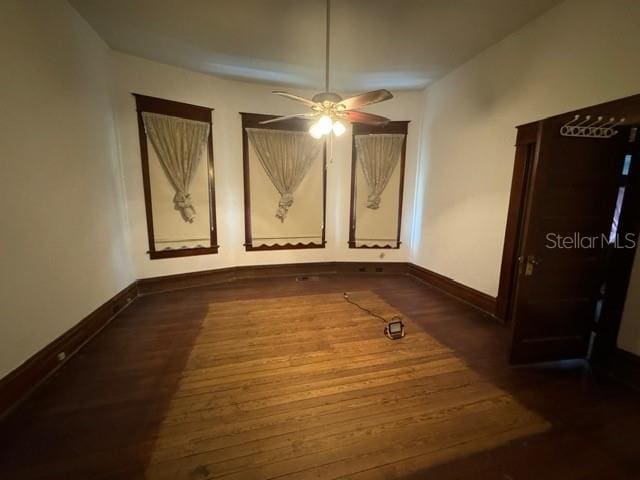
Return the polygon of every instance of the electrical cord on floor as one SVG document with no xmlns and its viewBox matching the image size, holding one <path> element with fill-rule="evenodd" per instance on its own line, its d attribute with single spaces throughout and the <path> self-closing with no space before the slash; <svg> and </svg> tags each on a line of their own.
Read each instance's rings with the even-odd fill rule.
<svg viewBox="0 0 640 480">
<path fill-rule="evenodd" d="M 404 325 L 400 316 L 394 316 L 389 320 L 367 308 L 351 300 L 347 292 L 343 292 L 343 296 L 346 301 L 373 317 L 380 319 L 385 323 L 384 334 L 387 337 L 392 340 L 397 340 L 403 338 L 405 335 Z"/>
<path fill-rule="evenodd" d="M 374 317 L 379 319 L 386 323 L 388 323 L 387 319 L 366 308 L 355 302 L 350 299 L 348 293 L 344 291 L 343 295 L 346 301 L 351 304 L 357 307 L 363 311 Z"/>
</svg>

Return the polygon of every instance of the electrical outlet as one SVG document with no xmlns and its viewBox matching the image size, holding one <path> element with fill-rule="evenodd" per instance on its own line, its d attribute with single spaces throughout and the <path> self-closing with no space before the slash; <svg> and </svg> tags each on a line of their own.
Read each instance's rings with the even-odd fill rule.
<svg viewBox="0 0 640 480">
<path fill-rule="evenodd" d="M 57 355 L 57 360 L 61 362 L 65 360 L 66 358 L 66 353 L 64 352 L 59 352 Z"/>
</svg>

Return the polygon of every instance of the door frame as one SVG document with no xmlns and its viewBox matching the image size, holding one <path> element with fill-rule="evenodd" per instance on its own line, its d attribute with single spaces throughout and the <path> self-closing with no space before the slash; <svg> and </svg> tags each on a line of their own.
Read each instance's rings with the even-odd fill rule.
<svg viewBox="0 0 640 480">
<path fill-rule="evenodd" d="M 639 250 L 637 242 L 640 232 L 640 167 L 632 168 L 625 182 L 626 193 L 619 221 L 618 233 L 623 239 L 626 234 L 635 234 L 636 248 L 632 249 L 610 249 L 610 264 L 607 274 L 607 286 L 599 323 L 597 327 L 597 334 L 592 351 L 593 361 L 601 364 L 608 363 L 612 355 L 618 352 L 617 339 L 620 328 L 633 267 Z M 640 157 L 640 125 L 636 124 L 635 132 L 631 134 L 635 136 L 635 142 L 628 144 L 625 154 L 629 154 L 636 158 Z"/>
<path fill-rule="evenodd" d="M 517 127 L 516 152 L 513 171 L 511 189 L 502 259 L 500 275 L 499 291 L 496 301 L 496 316 L 506 324 L 511 320 L 513 298 L 515 291 L 521 246 L 522 235 L 524 228 L 524 220 L 531 175 L 541 135 L 541 122 L 537 121 Z"/>
<path fill-rule="evenodd" d="M 524 230 L 524 219 L 531 186 L 532 173 L 535 168 L 542 131 L 541 125 L 544 120 L 518 125 L 515 157 L 503 250 L 498 294 L 496 300 L 496 317 L 506 324 L 511 321 L 514 307 L 513 300 L 515 294 Z M 615 307 L 603 313 L 598 331 L 604 333 L 595 341 L 594 350 L 598 359 L 607 358 L 611 352 L 615 351 L 618 331 L 620 326 L 623 305 L 635 256 L 635 250 L 630 254 L 616 256 L 614 268 L 619 278 L 615 288 L 606 295 L 614 299 Z M 555 115 L 546 119 L 551 119 L 573 115 L 606 115 L 626 118 L 625 125 L 640 125 L 640 94 L 631 96 Z M 635 190 L 640 189 L 640 181 L 635 174 L 635 181 Z M 639 208 L 635 208 L 625 215 L 638 215 Z M 635 220 L 626 220 L 636 228 L 640 222 Z M 636 142 L 636 156 L 640 153 Z"/>
</svg>

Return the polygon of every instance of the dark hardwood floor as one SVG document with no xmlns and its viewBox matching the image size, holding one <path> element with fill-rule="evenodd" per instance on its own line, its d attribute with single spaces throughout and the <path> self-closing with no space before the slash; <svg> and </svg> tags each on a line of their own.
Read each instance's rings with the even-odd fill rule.
<svg viewBox="0 0 640 480">
<path fill-rule="evenodd" d="M 509 329 L 451 297 L 402 275 L 321 276 L 317 281 L 296 282 L 293 278 L 249 280 L 140 297 L 0 425 L 0 479 L 238 478 L 285 478 L 546 479 L 640 479 L 640 393 L 593 374 L 582 361 L 543 367 L 508 367 Z M 382 337 L 382 323 L 343 301 L 343 290 L 383 315 L 399 312 L 407 318 L 407 337 L 395 343 Z"/>
</svg>

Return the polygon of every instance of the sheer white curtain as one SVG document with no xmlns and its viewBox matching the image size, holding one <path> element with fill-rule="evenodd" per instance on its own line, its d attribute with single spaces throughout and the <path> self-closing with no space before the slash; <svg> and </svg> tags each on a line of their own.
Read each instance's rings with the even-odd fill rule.
<svg viewBox="0 0 640 480">
<path fill-rule="evenodd" d="M 192 203 L 189 188 L 196 171 L 201 155 L 209 134 L 209 123 L 202 122 L 148 112 L 142 112 L 146 133 L 160 161 L 169 181 L 176 192 L 173 200 L 175 209 L 179 211 L 185 221 L 192 223 L 196 215 L 195 209 Z"/>
<path fill-rule="evenodd" d="M 277 211 L 275 216 L 283 223 L 289 209 L 294 201 L 294 193 L 308 172 L 313 162 L 318 156 L 322 147 L 322 142 L 312 137 L 306 132 L 283 131 L 277 130 L 246 128 L 248 137 L 257 155 L 260 162 L 272 183 L 281 196 Z"/>
<path fill-rule="evenodd" d="M 355 138 L 357 154 L 357 159 L 361 166 L 368 189 L 367 207 L 374 210 L 379 208 L 381 196 L 385 189 L 400 158 L 401 152 L 405 137 L 405 134 L 372 134 L 368 135 L 356 135 Z"/>
</svg>

